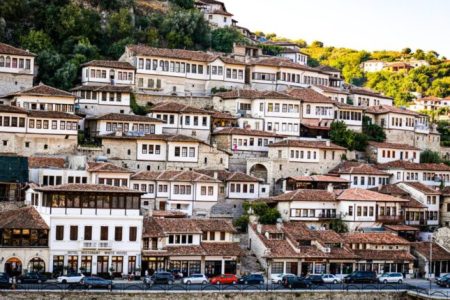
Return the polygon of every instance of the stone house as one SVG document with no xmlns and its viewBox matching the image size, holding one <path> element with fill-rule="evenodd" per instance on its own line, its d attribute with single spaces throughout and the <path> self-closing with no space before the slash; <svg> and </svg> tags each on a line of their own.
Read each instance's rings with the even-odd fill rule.
<svg viewBox="0 0 450 300">
<path fill-rule="evenodd" d="M 374 142 L 369 142 L 366 150 L 369 161 L 373 163 L 377 163 L 381 164 L 399 160 L 403 160 L 408 161 L 415 163 L 420 163 L 420 159 L 421 149 L 411 146 L 407 144 L 403 144 L 380 142 Z"/>
<path fill-rule="evenodd" d="M 336 167 L 329 171 L 329 174 L 335 176 L 339 176 L 344 179 L 349 180 L 351 188 L 360 188 L 367 189 L 376 187 L 384 185 L 388 183 L 390 178 L 392 175 L 379 169 L 372 165 L 358 162 L 354 161 L 344 161 Z"/>
</svg>

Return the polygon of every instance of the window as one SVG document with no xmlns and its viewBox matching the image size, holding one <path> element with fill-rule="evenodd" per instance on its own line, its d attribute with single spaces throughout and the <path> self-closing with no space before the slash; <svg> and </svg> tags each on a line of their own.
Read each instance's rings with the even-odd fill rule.
<svg viewBox="0 0 450 300">
<path fill-rule="evenodd" d="M 101 226 L 100 239 L 100 240 L 105 241 L 109 240 L 108 239 L 108 227 L 106 226 Z"/>
<path fill-rule="evenodd" d="M 353 206 L 349 206 L 348 209 L 348 214 L 349 216 L 353 216 Z"/>
<path fill-rule="evenodd" d="M 75 241 L 78 240 L 78 226 L 70 226 L 70 239 L 71 241 Z"/>
<path fill-rule="evenodd" d="M 137 227 L 132 226 L 132 227 L 129 228 L 129 240 L 132 241 L 136 241 L 137 239 Z"/>
<path fill-rule="evenodd" d="M 56 228 L 56 234 L 55 238 L 57 241 L 61 241 L 64 240 L 64 226 L 60 225 L 57 225 Z"/>
<path fill-rule="evenodd" d="M 122 227 L 115 227 L 115 241 L 122 241 Z"/>
<path fill-rule="evenodd" d="M 92 226 L 85 226 L 84 229 L 84 240 L 92 240 Z"/>
</svg>

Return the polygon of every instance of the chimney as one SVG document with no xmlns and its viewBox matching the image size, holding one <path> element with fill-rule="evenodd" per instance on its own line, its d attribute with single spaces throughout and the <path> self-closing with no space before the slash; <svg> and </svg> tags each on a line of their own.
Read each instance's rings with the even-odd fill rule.
<svg viewBox="0 0 450 300">
<path fill-rule="evenodd" d="M 327 187 L 327 192 L 332 193 L 334 192 L 334 187 L 332 183 L 329 183 Z"/>
<path fill-rule="evenodd" d="M 213 176 L 214 179 L 218 179 L 218 171 L 214 171 Z"/>
<path fill-rule="evenodd" d="M 326 142 L 326 146 L 329 147 L 331 144 L 330 140 L 327 140 Z"/>
<path fill-rule="evenodd" d="M 257 233 L 262 234 L 262 224 L 258 223 L 256 227 Z"/>
</svg>

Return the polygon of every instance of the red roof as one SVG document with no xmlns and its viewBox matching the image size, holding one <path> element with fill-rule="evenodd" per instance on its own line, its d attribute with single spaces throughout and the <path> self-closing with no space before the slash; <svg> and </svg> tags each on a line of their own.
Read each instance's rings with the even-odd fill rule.
<svg viewBox="0 0 450 300">
<path fill-rule="evenodd" d="M 15 95 L 22 95 L 43 96 L 62 97 L 71 98 L 75 98 L 75 96 L 70 93 L 50 86 L 43 84 L 39 84 L 39 85 L 20 91 L 14 94 Z"/>
<path fill-rule="evenodd" d="M 336 190 L 335 192 L 337 195 L 337 199 L 343 201 L 365 201 L 388 202 L 408 202 L 408 200 L 376 192 L 364 189 L 352 188 L 353 189 L 341 190 Z"/>
<path fill-rule="evenodd" d="M 346 148 L 337 145 L 332 143 L 329 143 L 325 141 L 317 141 L 301 140 L 287 139 L 282 141 L 274 143 L 269 145 L 269 147 L 288 147 L 307 148 L 331 150 L 339 150 L 346 151 Z"/>
<path fill-rule="evenodd" d="M 366 113 L 371 114 L 383 114 L 392 113 L 408 115 L 415 116 L 419 116 L 419 114 L 415 112 L 411 111 L 407 109 L 400 108 L 393 106 L 383 105 L 379 105 L 381 106 L 372 106 L 368 108 L 367 107 Z"/>
<path fill-rule="evenodd" d="M 12 55 L 27 56 L 34 57 L 37 55 L 26 50 L 14 47 L 10 45 L 4 43 L 0 43 L 0 54 L 7 54 Z"/>
<path fill-rule="evenodd" d="M 404 150 L 409 150 L 420 151 L 420 149 L 416 147 L 411 146 L 407 144 L 385 143 L 387 142 L 375 142 L 371 141 L 370 143 L 369 141 L 369 146 L 375 147 L 378 148 L 395 149 Z"/>
<path fill-rule="evenodd" d="M 378 168 L 384 170 L 398 169 L 411 170 L 436 171 L 446 171 L 450 172 L 450 166 L 447 165 L 442 163 L 437 164 L 435 163 L 415 163 L 407 161 L 401 160 L 396 160 L 398 161 L 387 162 L 389 163 L 379 164 L 375 166 Z"/>
<path fill-rule="evenodd" d="M 235 135 L 252 136 L 269 137 L 282 138 L 285 136 L 279 134 L 268 131 L 264 131 L 248 129 L 233 127 L 228 127 L 230 128 L 225 128 L 220 130 L 213 133 L 213 135 Z"/>
<path fill-rule="evenodd" d="M 371 165 L 358 162 L 350 161 L 345 161 L 341 163 L 336 167 L 330 171 L 329 172 L 329 173 L 334 174 L 352 174 L 373 175 L 386 176 L 390 176 L 390 174 L 380 170 L 376 168 Z"/>
</svg>

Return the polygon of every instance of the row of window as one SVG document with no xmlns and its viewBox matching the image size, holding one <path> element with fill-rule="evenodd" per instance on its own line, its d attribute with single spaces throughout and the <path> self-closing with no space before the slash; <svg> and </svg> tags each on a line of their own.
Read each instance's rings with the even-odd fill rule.
<svg viewBox="0 0 450 300">
<path fill-rule="evenodd" d="M 3 116 L 5 117 L 0 116 L 0 126 L 5 127 L 17 127 L 24 128 L 25 126 L 25 118 L 23 117 L 15 117 Z"/>
<path fill-rule="evenodd" d="M 394 126 L 398 127 L 402 127 L 403 123 L 403 118 L 396 117 L 392 117 L 391 120 L 391 125 Z M 406 118 L 405 121 L 405 126 L 408 127 L 414 127 L 415 125 L 415 119 L 413 118 Z"/>
<path fill-rule="evenodd" d="M 373 105 L 370 105 L 370 98 L 360 97 L 358 97 L 358 106 L 376 106 L 380 105 L 380 100 L 376 99 L 373 99 Z"/>
<path fill-rule="evenodd" d="M 331 107 L 316 106 L 315 109 L 315 115 L 320 116 L 332 116 L 333 114 L 333 108 Z M 306 114 L 309 115 L 311 114 L 311 106 L 312 105 L 308 104 L 306 106 Z"/>
<path fill-rule="evenodd" d="M 90 68 L 90 77 L 93 78 L 99 78 L 106 79 L 107 77 L 107 72 L 106 70 L 96 69 Z M 133 72 L 119 71 L 118 74 L 118 80 L 125 80 L 132 81 L 133 79 Z M 111 70 L 110 73 L 110 77 L 114 79 L 115 73 L 114 75 L 115 70 Z M 87 78 L 88 76 L 89 78 L 89 69 L 86 69 L 85 73 Z"/>
<path fill-rule="evenodd" d="M 255 185 L 253 184 L 239 184 L 231 183 L 230 188 L 230 192 L 233 193 L 247 193 L 254 194 L 255 192 Z"/>
<path fill-rule="evenodd" d="M 58 194 L 44 194 L 42 206 L 46 207 L 61 208 L 78 208 L 101 209 L 140 209 L 140 197 L 123 194 L 101 194 L 103 195 L 87 194 L 83 193 L 79 194 L 62 193 Z"/>
<path fill-rule="evenodd" d="M 394 150 L 382 150 L 382 157 L 385 158 L 396 158 L 396 151 Z M 400 151 L 400 159 L 409 159 L 409 151 L 404 151 L 406 152 Z M 412 156 L 414 160 L 416 159 L 417 155 L 416 151 L 412 151 Z"/>
<path fill-rule="evenodd" d="M 70 104 L 63 104 L 43 103 L 23 102 L 23 107 L 28 110 L 52 111 L 64 112 L 71 113 L 69 112 L 74 112 L 74 105 Z"/>
<path fill-rule="evenodd" d="M 235 69 L 231 69 L 227 68 L 226 71 L 226 78 L 229 79 L 234 79 L 243 80 L 244 78 L 244 71 L 242 70 Z"/>
<path fill-rule="evenodd" d="M 79 226 L 75 225 L 71 225 L 69 233 L 69 240 L 74 241 L 79 241 Z M 109 241 L 109 226 L 100 226 L 100 233 L 99 240 L 104 241 Z M 64 241 L 64 225 L 57 225 L 55 232 L 55 240 L 60 241 Z M 114 241 L 123 241 L 123 227 L 117 225 L 114 229 Z M 84 240 L 89 241 L 93 240 L 93 226 L 84 226 Z M 137 241 L 137 227 L 131 226 L 133 227 L 129 227 L 129 241 L 132 242 Z"/>
<path fill-rule="evenodd" d="M 437 203 L 437 196 L 427 196 L 427 204 L 430 205 L 436 205 Z"/>
<path fill-rule="evenodd" d="M 362 119 L 362 114 L 361 112 L 347 111 L 339 111 L 339 119 L 342 120 L 346 120 L 361 121 Z"/>
<path fill-rule="evenodd" d="M 161 89 L 162 84 L 160 79 L 156 79 L 156 80 L 152 78 L 148 78 L 150 79 L 147 79 L 147 88 L 154 89 Z M 138 78 L 138 86 L 139 88 L 143 88 L 144 86 L 144 78 Z"/>
<path fill-rule="evenodd" d="M 192 193 L 191 189 L 191 185 L 174 185 L 174 190 L 173 190 L 175 195 L 191 195 Z"/>
<path fill-rule="evenodd" d="M 225 241 L 226 237 L 226 232 L 222 232 L 210 231 L 211 232 L 204 231 L 202 235 L 202 241 L 217 241 L 215 240 Z"/>
<path fill-rule="evenodd" d="M 372 206 L 357 206 L 356 209 L 356 216 L 361 217 L 359 216 L 363 216 L 367 217 L 368 216 L 373 217 L 374 215 L 374 207 Z M 349 206 L 348 209 L 348 214 L 349 216 L 353 216 L 354 214 L 354 208 L 353 206 Z"/>
<path fill-rule="evenodd" d="M 196 151 L 195 147 L 181 147 L 177 146 L 176 148 L 175 146 L 174 156 L 177 157 L 195 157 L 196 155 Z"/>
<path fill-rule="evenodd" d="M 150 145 L 145 144 L 143 145 L 142 146 L 142 154 L 157 155 L 159 155 L 161 152 L 161 147 L 160 145 L 156 145 L 148 144 Z"/>
<path fill-rule="evenodd" d="M 158 65 L 158 59 L 147 59 L 139 58 L 138 63 L 138 69 L 145 70 L 154 70 L 154 71 L 158 70 L 166 72 L 184 73 L 203 74 L 204 72 L 204 66 L 199 64 L 179 63 L 181 62 L 168 61 L 160 60 Z M 145 66 L 144 64 L 145 61 Z"/>
<path fill-rule="evenodd" d="M 180 118 L 180 124 L 185 124 L 183 125 L 190 126 L 191 124 L 194 126 L 199 126 L 200 123 L 199 122 L 201 119 L 201 126 L 206 127 L 209 125 L 208 122 L 208 117 L 204 116 L 205 117 L 191 116 L 187 115 L 189 116 L 184 116 L 184 119 L 182 115 Z M 191 121 L 192 118 L 192 123 Z"/>
<path fill-rule="evenodd" d="M 133 184 L 133 189 L 139 191 L 139 190 L 143 192 L 147 193 L 148 190 L 148 193 L 153 194 L 154 192 L 154 184 Z M 147 187 L 148 185 L 148 189 Z"/>
<path fill-rule="evenodd" d="M 111 102 L 121 102 L 122 98 L 122 93 L 118 92 L 104 92 L 88 91 L 82 90 L 80 93 L 80 98 L 82 99 L 89 100 L 100 100 L 105 102 L 109 100 Z M 99 96 L 102 98 L 98 99 L 97 99 L 98 97 Z"/>
<path fill-rule="evenodd" d="M 99 178 L 98 181 L 98 183 L 102 185 L 115 186 L 119 187 L 122 186 L 127 187 L 128 185 L 128 180 L 123 178 Z"/>
<path fill-rule="evenodd" d="M 334 218 L 337 216 L 336 211 L 336 209 L 323 209 L 319 210 L 319 213 L 316 213 L 316 209 L 292 209 L 291 212 L 291 216 L 294 217 L 299 217 L 312 218 L 316 217 L 327 218 Z"/>
<path fill-rule="evenodd" d="M 128 132 L 131 126 L 133 132 L 142 132 L 148 134 L 155 134 L 155 125 L 153 124 L 132 123 L 112 122 L 107 122 L 106 125 L 106 131 L 109 132 L 118 132 L 116 131 L 123 132 Z"/>
<path fill-rule="evenodd" d="M 17 58 L 13 57 L 12 59 L 10 56 L 0 56 L 0 67 L 3 68 L 3 67 L 8 68 L 16 68 L 30 70 L 31 68 L 31 59 Z"/>
<path fill-rule="evenodd" d="M 300 106 L 299 105 L 289 104 L 281 104 L 280 106 L 280 103 L 268 103 L 267 110 L 269 112 L 273 112 L 294 113 L 298 113 L 300 108 Z M 265 104 L 261 103 L 260 104 L 260 111 L 264 111 L 263 105 Z"/>
<path fill-rule="evenodd" d="M 354 176 L 353 179 L 353 185 L 360 185 L 364 186 L 366 183 L 366 177 L 364 176 L 359 177 L 359 183 L 358 180 L 358 176 Z M 369 186 L 373 186 L 377 185 L 376 182 L 376 177 L 370 177 L 370 175 L 367 179 L 367 185 Z M 388 183 L 388 178 L 379 177 L 378 180 L 378 185 L 384 185 Z"/>
<path fill-rule="evenodd" d="M 311 159 L 316 160 L 318 155 L 317 152 L 318 151 L 313 151 L 295 150 L 291 150 L 290 153 L 290 158 L 293 159 Z"/>
<path fill-rule="evenodd" d="M 72 130 L 76 131 L 78 128 L 78 124 L 79 123 L 75 122 L 53 120 L 51 122 L 51 129 L 56 130 L 58 129 L 58 121 L 59 123 L 59 129 L 62 130 Z M 49 129 L 50 124 L 50 120 L 29 119 L 29 128 L 44 129 Z"/>
<path fill-rule="evenodd" d="M 268 145 L 273 143 L 273 141 L 269 141 L 269 139 L 257 138 L 258 139 L 252 138 L 238 138 L 240 139 L 234 138 L 233 141 L 233 148 L 235 148 L 238 146 L 245 146 L 243 147 L 250 146 L 254 146 L 263 147 L 261 146 L 267 147 Z M 256 139 L 256 144 L 255 142 Z"/>
<path fill-rule="evenodd" d="M 288 132 L 299 133 L 299 124 L 293 123 L 281 123 L 281 131 L 284 132 Z M 268 122 L 267 125 L 267 130 L 270 131 L 276 131 L 276 132 L 280 130 L 280 123 L 278 122 L 274 122 L 272 126 L 272 122 Z"/>
</svg>

